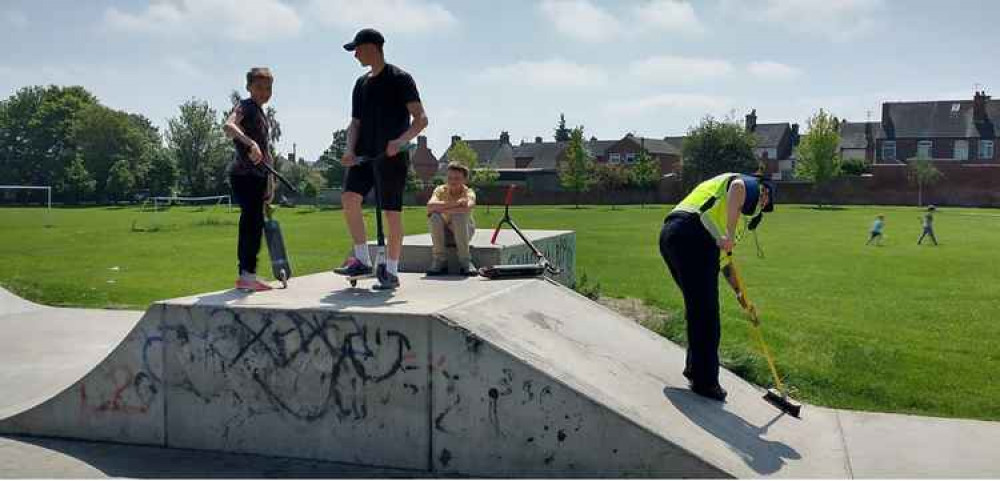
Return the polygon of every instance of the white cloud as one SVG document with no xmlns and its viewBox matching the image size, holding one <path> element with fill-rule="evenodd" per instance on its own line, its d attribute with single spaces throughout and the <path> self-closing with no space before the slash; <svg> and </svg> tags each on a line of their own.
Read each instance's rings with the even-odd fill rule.
<svg viewBox="0 0 1000 481">
<path fill-rule="evenodd" d="M 307 8 L 310 17 L 317 19 L 321 24 L 352 30 L 368 27 L 372 27 L 382 30 L 387 36 L 393 33 L 426 33 L 455 27 L 460 23 L 455 15 L 441 4 L 420 0 L 312 0 Z"/>
<path fill-rule="evenodd" d="M 16 10 L 11 10 L 0 13 L 0 22 L 1 22 L 15 28 L 23 28 L 29 25 L 28 18 L 24 13 Z"/>
<path fill-rule="evenodd" d="M 698 94 L 668 93 L 655 95 L 631 101 L 611 103 L 607 107 L 608 112 L 618 115 L 635 115 L 647 113 L 651 111 L 681 111 L 691 113 L 703 114 L 724 112 L 731 102 L 729 98 L 722 96 Z"/>
<path fill-rule="evenodd" d="M 589 42 L 600 42 L 617 36 L 624 29 L 619 19 L 587 0 L 543 0 L 539 6 L 540 11 L 554 26 L 557 32 L 574 39 Z"/>
<path fill-rule="evenodd" d="M 806 35 L 825 37 L 837 41 L 844 41 L 853 39 L 873 31 L 878 24 L 879 15 L 886 6 L 885 0 L 722 0 L 723 11 Z"/>
<path fill-rule="evenodd" d="M 488 68 L 474 77 L 480 80 L 492 83 L 533 87 L 556 87 L 561 88 L 570 87 L 581 88 L 598 87 L 606 85 L 608 81 L 608 74 L 599 67 L 579 64 L 559 59 L 543 61 L 522 61 L 507 65 Z"/>
<path fill-rule="evenodd" d="M 799 77 L 803 74 L 802 70 L 786 64 L 770 61 L 759 61 L 748 64 L 747 70 L 750 74 L 758 78 L 766 80 L 784 81 L 793 80 Z"/>
<path fill-rule="evenodd" d="M 232 40 L 253 42 L 292 36 L 299 32 L 302 22 L 295 10 L 280 0 L 154 0 L 146 9 L 137 13 L 130 13 L 111 6 L 106 10 L 104 20 L 106 26 L 113 30 L 191 39 L 221 35 Z"/>
<path fill-rule="evenodd" d="M 693 83 L 725 76 L 731 72 L 733 68 L 729 61 L 723 60 L 673 56 L 656 56 L 633 62 L 629 68 L 631 75 L 642 81 L 650 83 L 675 84 Z"/>
<path fill-rule="evenodd" d="M 208 76 L 202 69 L 189 60 L 178 56 L 171 57 L 168 57 L 163 60 L 164 65 L 171 71 L 183 77 L 196 78 L 204 78 Z"/>
<path fill-rule="evenodd" d="M 594 4 L 589 0 L 542 0 L 538 8 L 545 19 L 554 26 L 556 31 L 574 40 L 597 43 L 624 38 L 633 38 L 645 34 L 669 34 L 678 33 L 687 35 L 703 33 L 705 29 L 697 17 L 691 4 L 681 0 L 652 0 L 621 10 L 612 12 Z"/>
<path fill-rule="evenodd" d="M 687 34 L 699 34 L 704 32 L 705 28 L 697 17 L 691 4 L 685 1 L 671 0 L 656 0 L 633 7 L 634 21 L 647 30 L 662 33 L 672 33 L 677 32 Z"/>
</svg>

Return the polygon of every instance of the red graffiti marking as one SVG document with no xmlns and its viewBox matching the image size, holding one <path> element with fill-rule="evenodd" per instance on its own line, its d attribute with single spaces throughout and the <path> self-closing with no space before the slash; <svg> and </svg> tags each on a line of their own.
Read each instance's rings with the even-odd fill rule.
<svg viewBox="0 0 1000 481">
<path fill-rule="evenodd" d="M 80 398 L 80 406 L 83 410 L 93 412 L 111 412 L 127 414 L 144 414 L 148 412 L 149 402 L 144 402 L 139 405 L 131 405 L 123 400 L 123 395 L 131 388 L 138 390 L 140 384 L 138 376 L 134 375 L 130 369 L 123 367 L 114 369 L 107 377 L 115 386 L 109 399 L 94 405 L 89 402 L 86 388 L 86 384 L 81 383 L 79 388 Z M 124 373 L 124 377 L 118 376 Z"/>
</svg>

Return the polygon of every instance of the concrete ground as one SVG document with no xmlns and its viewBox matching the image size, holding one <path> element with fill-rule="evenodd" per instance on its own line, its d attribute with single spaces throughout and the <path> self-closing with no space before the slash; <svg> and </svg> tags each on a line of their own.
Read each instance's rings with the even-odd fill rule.
<svg viewBox="0 0 1000 481">
<path fill-rule="evenodd" d="M 334 463 L 285 458 L 151 447 L 45 438 L 13 437 L 0 437 L 0 478 L 9 479 L 41 478 L 54 479 L 153 478 L 402 478 L 427 477 L 427 473 L 394 469 L 375 468 Z"/>
</svg>

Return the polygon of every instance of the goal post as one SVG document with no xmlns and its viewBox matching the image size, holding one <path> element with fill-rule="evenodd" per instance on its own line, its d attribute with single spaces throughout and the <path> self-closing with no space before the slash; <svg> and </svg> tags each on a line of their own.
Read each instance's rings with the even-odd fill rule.
<svg viewBox="0 0 1000 481">
<path fill-rule="evenodd" d="M 219 195 L 215 196 L 188 197 L 182 196 L 155 196 L 149 197 L 145 200 L 139 210 L 144 211 L 149 205 L 155 213 L 162 206 L 169 206 L 173 204 L 189 204 L 202 205 L 203 202 L 214 201 L 213 206 L 217 207 L 223 204 L 227 206 L 228 211 L 232 213 L 232 203 L 230 195 Z"/>
<path fill-rule="evenodd" d="M 52 203 L 52 196 L 51 192 L 52 190 L 51 186 L 40 186 L 18 185 L 0 185 L 0 190 L 42 190 L 46 192 L 46 204 L 48 211 L 51 211 Z"/>
</svg>

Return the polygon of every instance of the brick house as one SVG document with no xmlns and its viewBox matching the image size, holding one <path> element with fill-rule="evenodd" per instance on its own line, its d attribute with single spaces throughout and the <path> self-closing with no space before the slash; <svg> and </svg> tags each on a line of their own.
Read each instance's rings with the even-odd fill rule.
<svg viewBox="0 0 1000 481">
<path fill-rule="evenodd" d="M 909 102 L 887 102 L 882 105 L 881 133 L 876 136 L 876 164 L 901 164 L 913 158 L 924 157 L 936 160 L 975 164 L 992 164 L 998 162 L 996 148 L 998 131 L 995 122 L 1000 121 L 1000 101 L 993 100 L 983 92 L 976 91 L 972 100 Z"/>
<path fill-rule="evenodd" d="M 417 147 L 411 156 L 411 164 L 418 178 L 423 182 L 430 183 L 439 170 L 439 162 L 427 145 L 427 136 L 420 135 L 418 139 Z"/>
<path fill-rule="evenodd" d="M 504 130 L 497 139 L 473 140 L 465 140 L 465 142 L 470 148 L 476 152 L 479 164 L 485 166 L 490 166 L 497 169 L 515 168 L 514 154 L 514 149 L 510 142 L 509 133 Z M 443 169 L 449 161 L 448 154 L 457 141 L 462 140 L 461 136 L 453 135 L 448 149 L 442 156 L 439 161 L 439 167 Z"/>
<path fill-rule="evenodd" d="M 839 153 L 844 160 L 852 159 L 864 160 L 868 164 L 874 164 L 876 148 L 876 138 L 883 135 L 880 122 L 850 122 L 843 120 L 840 124 L 839 131 L 840 136 Z"/>
<path fill-rule="evenodd" d="M 794 150 L 800 141 L 799 125 L 790 123 L 758 123 L 755 109 L 745 116 L 745 127 L 746 131 L 753 134 L 756 140 L 755 155 L 763 165 L 765 174 L 776 180 L 785 180 L 794 178 L 795 163 Z"/>
<path fill-rule="evenodd" d="M 638 160 L 640 152 L 644 149 L 660 168 L 660 175 L 679 172 L 681 164 L 681 151 L 665 140 L 655 138 L 637 137 L 630 133 L 621 139 L 612 143 L 601 152 L 595 154 L 595 161 L 599 163 L 619 164 L 629 167 L 635 164 Z"/>
</svg>

